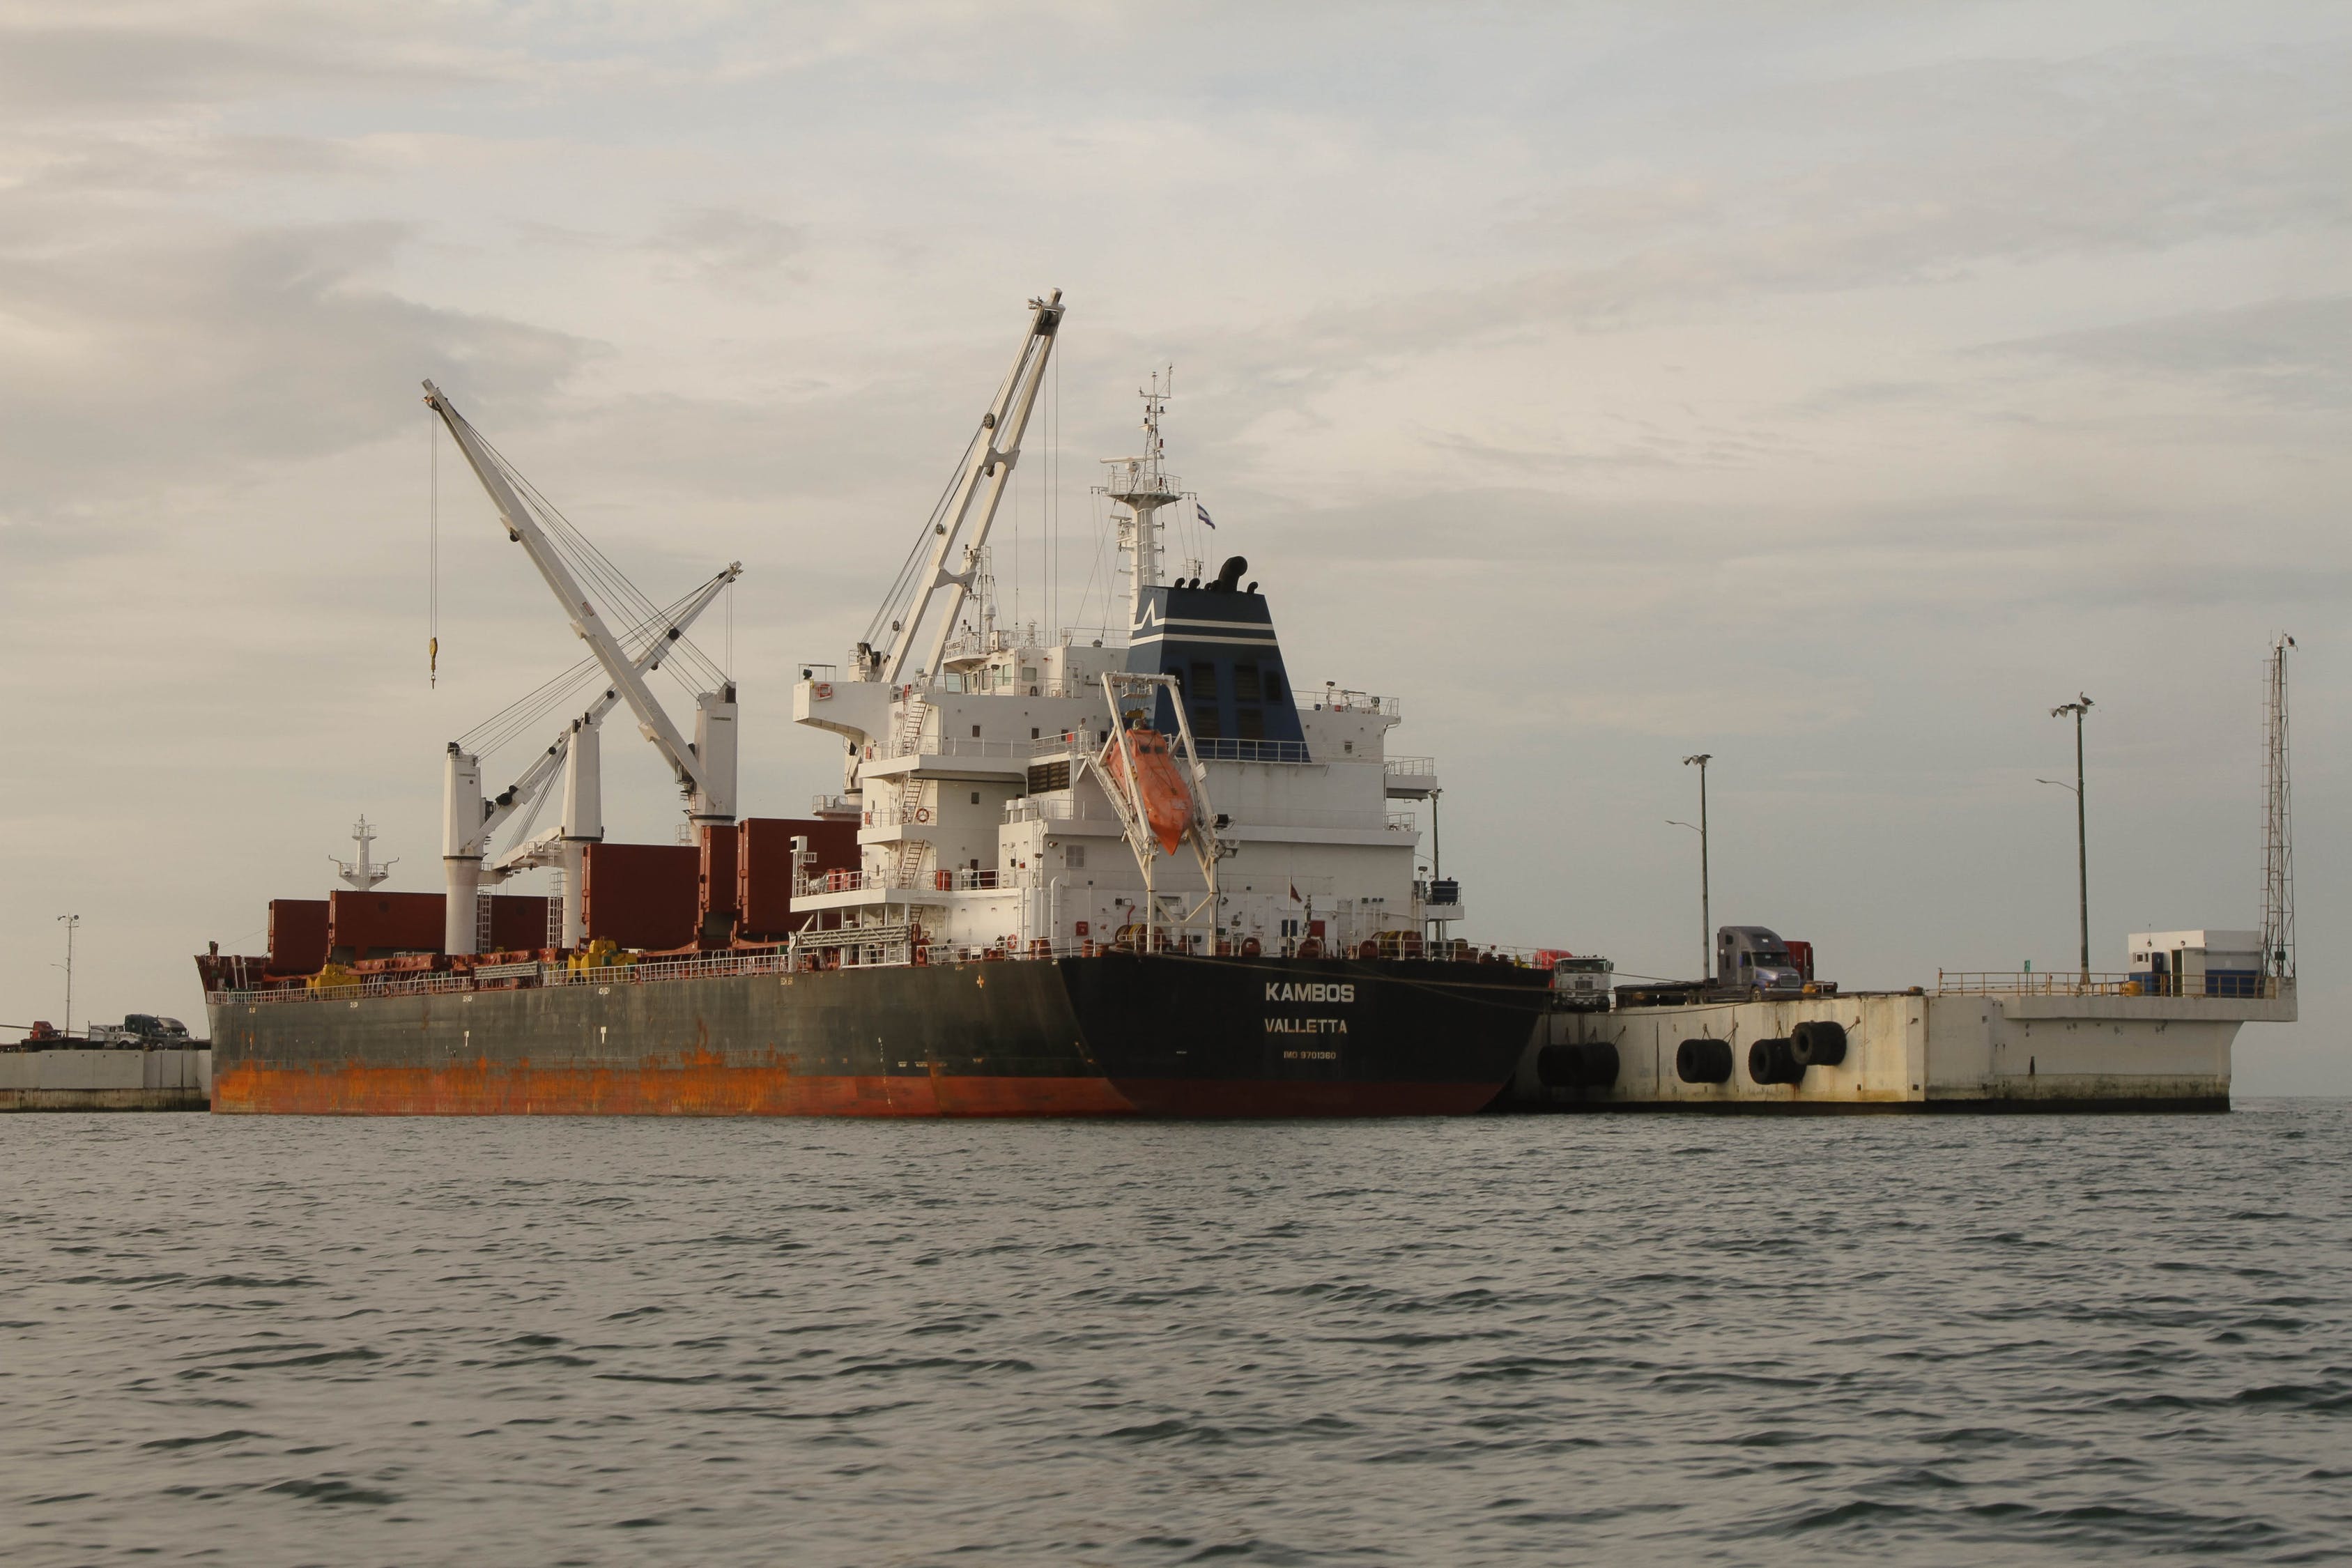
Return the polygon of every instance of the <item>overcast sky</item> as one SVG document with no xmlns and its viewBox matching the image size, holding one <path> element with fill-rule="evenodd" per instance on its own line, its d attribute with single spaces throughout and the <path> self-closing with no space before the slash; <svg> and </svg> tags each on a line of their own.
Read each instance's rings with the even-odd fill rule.
<svg viewBox="0 0 2352 1568">
<path fill-rule="evenodd" d="M 1022 552 L 1024 615 L 1102 613 L 1093 458 L 1131 449 L 1139 382 L 1173 363 L 1170 457 L 1269 594 L 1295 676 L 1401 696 L 1396 749 L 1441 759 L 1445 854 L 1484 940 L 1607 952 L 1630 973 L 1687 973 L 1700 962 L 1692 751 L 1713 752 L 1715 916 L 1813 940 L 1825 973 L 1856 985 L 1934 984 L 1937 970 L 2073 964 L 2074 842 L 2071 731 L 2048 709 L 2088 691 L 2094 967 L 2120 969 L 2126 931 L 2259 923 L 2262 660 L 2273 634 L 2294 632 L 2303 1024 L 2240 1037 L 2240 1092 L 2352 1092 L 2344 769 L 2352 353 L 2352 9 L 2322 5 L 1293 5 L 476 6 L 0 5 L 0 1020 L 61 1016 L 61 912 L 82 914 L 75 1017 L 202 1011 L 189 952 L 260 950 L 267 899 L 320 895 L 358 812 L 381 822 L 396 888 L 436 889 L 441 747 L 572 659 L 578 645 L 444 445 L 440 686 L 426 689 L 427 375 L 656 599 L 741 559 L 730 632 L 746 719 L 745 810 L 791 816 L 839 780 L 830 745 L 787 721 L 796 661 L 834 657 L 863 628 L 1045 288 L 1066 290 L 1057 394 L 1062 587 L 1044 595 L 1045 443 L 1036 440 L 996 560 Z M 669 838 L 676 797 L 625 727 L 604 750 L 615 837 Z"/>
</svg>

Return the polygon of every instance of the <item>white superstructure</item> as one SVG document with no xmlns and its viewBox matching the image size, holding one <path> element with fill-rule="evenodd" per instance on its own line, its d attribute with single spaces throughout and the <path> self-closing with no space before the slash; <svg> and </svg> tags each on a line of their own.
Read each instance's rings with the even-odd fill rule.
<svg viewBox="0 0 2352 1568">
<path fill-rule="evenodd" d="M 1125 639 L 1007 625 L 999 615 L 986 541 L 1036 404 L 1064 311 L 1057 293 L 1036 300 L 1019 352 L 897 587 L 846 666 L 803 665 L 794 696 L 794 720 L 836 735 L 844 749 L 844 797 L 858 815 L 862 865 L 796 890 L 795 906 L 849 925 L 909 932 L 950 952 L 1084 952 L 1090 946 L 1162 944 L 1194 951 L 1352 952 L 1370 942 L 1394 952 L 1422 949 L 1424 887 L 1415 879 L 1421 825 L 1397 805 L 1430 798 L 1439 781 L 1428 760 L 1390 755 L 1397 701 L 1337 687 L 1295 688 L 1266 603 L 1237 556 L 1215 580 L 1161 580 L 1160 510 L 1187 495 L 1165 468 L 1160 384 L 1145 392 L 1144 452 L 1109 460 L 1105 484 L 1128 575 Z M 1132 726 L 1165 737 L 1187 795 L 1183 852 L 1168 853 L 1141 821 L 1145 801 L 1106 765 Z"/>
</svg>

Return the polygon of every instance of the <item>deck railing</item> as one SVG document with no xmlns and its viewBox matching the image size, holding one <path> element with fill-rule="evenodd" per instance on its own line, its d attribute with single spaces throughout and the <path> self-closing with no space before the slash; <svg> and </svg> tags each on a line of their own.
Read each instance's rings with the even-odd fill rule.
<svg viewBox="0 0 2352 1568">
<path fill-rule="evenodd" d="M 566 963 L 493 966 L 500 974 L 447 973 L 402 976 L 363 975 L 337 984 L 209 992 L 209 1005 L 257 1006 L 312 1003 L 326 1004 L 491 990 L 652 984 L 681 980 L 775 975 L 835 967 L 888 967 L 1090 957 L 1114 951 L 1113 943 L 1100 939 L 1050 942 L 1043 939 L 983 947 L 912 941 L 911 927 L 898 923 L 880 927 L 850 927 L 804 933 L 794 947 L 678 958 L 652 958 L 574 967 Z M 1344 953 L 1326 946 L 1321 957 L 1353 957 L 1363 945 L 1378 948 L 1378 956 L 1445 959 L 1449 952 L 1438 944 L 1400 942 L 1393 934 L 1347 943 Z M 1481 947 L 1460 942 L 1450 952 L 1454 962 L 1534 966 L 1535 950 Z M 1172 955 L 1208 956 L 1207 932 L 1182 933 L 1161 928 L 1160 951 Z M 1279 941 L 1268 941 L 1259 957 L 1289 957 Z M 1219 943 L 1219 957 L 1245 957 L 1226 942 Z"/>
<path fill-rule="evenodd" d="M 1195 736 L 1201 761 L 1227 761 L 1266 763 L 1304 764 L 1314 761 L 1304 742 Z M 1171 753 L 1181 756 L 1189 754 L 1181 739 L 1171 739 Z"/>
<path fill-rule="evenodd" d="M 1938 970 L 1937 994 L 1970 994 L 2169 996 L 2194 999 L 2273 999 L 2292 993 L 2294 980 L 2242 972 L 2224 972 L 2191 978 L 2185 992 L 2180 975 L 2103 972 L 1964 972 Z"/>
</svg>

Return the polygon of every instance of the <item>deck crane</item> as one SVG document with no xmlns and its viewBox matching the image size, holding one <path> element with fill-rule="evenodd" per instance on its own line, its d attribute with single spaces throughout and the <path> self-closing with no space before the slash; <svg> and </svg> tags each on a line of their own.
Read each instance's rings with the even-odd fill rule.
<svg viewBox="0 0 2352 1568">
<path fill-rule="evenodd" d="M 587 643 L 610 683 L 610 695 L 628 704 L 641 732 L 672 767 L 687 802 L 688 818 L 698 826 L 730 825 L 735 817 L 737 767 L 736 692 L 732 681 L 697 695 L 696 739 L 688 743 L 642 679 L 674 637 L 658 637 L 639 658 L 631 658 L 551 540 L 537 511 L 525 501 L 507 464 L 429 380 L 424 383 L 425 404 L 440 417 L 489 497 L 512 542 L 521 544 L 552 593 L 576 635 Z M 500 805 L 483 799 L 479 760 L 452 742 L 445 762 L 444 859 L 446 889 L 444 951 L 455 954 L 478 951 L 478 909 L 485 847 Z M 584 720 L 567 738 L 567 826 L 598 817 L 594 724 Z M 510 808 L 519 797 L 511 791 L 501 801 Z M 730 582 L 740 564 L 720 574 Z"/>
<path fill-rule="evenodd" d="M 857 651 L 857 678 L 898 683 L 938 588 L 951 589 L 920 674 L 936 676 L 980 567 L 980 554 L 1020 453 L 1022 438 L 1043 386 L 1044 374 L 1065 310 L 1058 289 L 1043 298 L 1031 300 L 1032 321 L 1011 369 L 971 442 L 962 472 L 933 519 L 930 550 L 910 601 L 891 626 L 891 640 L 886 652 L 862 644 Z M 960 571 L 947 568 L 984 480 L 989 481 L 985 498 L 961 551 Z"/>
<path fill-rule="evenodd" d="M 583 943 L 581 895 L 583 846 L 603 839 L 601 803 L 601 724 L 620 700 L 618 688 L 606 688 L 504 792 L 487 801 L 477 853 L 484 856 L 483 880 L 495 883 L 530 868 L 550 867 L 562 870 L 564 893 L 561 944 L 571 949 Z M 699 586 L 673 610 L 640 629 L 647 643 L 633 662 L 639 674 L 658 668 L 664 653 L 741 572 L 741 563 L 736 562 Z M 495 858 L 488 858 L 487 845 L 511 817 L 531 805 L 560 773 L 562 776 L 561 815 L 555 827 L 514 845 Z"/>
</svg>

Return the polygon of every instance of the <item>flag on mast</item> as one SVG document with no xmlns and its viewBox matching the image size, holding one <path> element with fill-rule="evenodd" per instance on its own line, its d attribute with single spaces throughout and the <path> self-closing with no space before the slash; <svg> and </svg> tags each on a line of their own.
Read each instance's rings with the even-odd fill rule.
<svg viewBox="0 0 2352 1568">
<path fill-rule="evenodd" d="M 1202 524 L 1213 530 L 1216 526 L 1203 505 L 1196 500 L 1196 514 Z"/>
</svg>

